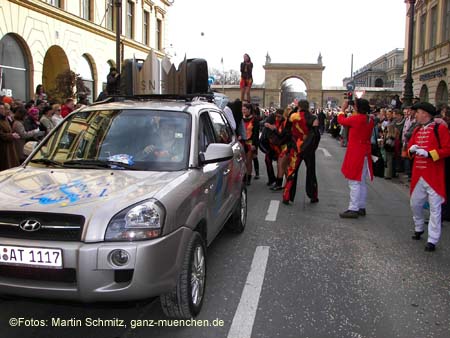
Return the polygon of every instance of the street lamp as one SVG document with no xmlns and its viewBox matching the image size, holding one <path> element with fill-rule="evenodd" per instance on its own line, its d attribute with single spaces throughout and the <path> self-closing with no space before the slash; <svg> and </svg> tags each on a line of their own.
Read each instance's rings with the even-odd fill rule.
<svg viewBox="0 0 450 338">
<path fill-rule="evenodd" d="M 115 0 L 114 4 L 116 8 L 115 14 L 116 18 L 116 68 L 118 73 L 120 74 L 121 72 L 121 32 L 122 18 L 121 20 L 122 14 L 122 0 Z"/>
<path fill-rule="evenodd" d="M 406 77 L 404 81 L 404 105 L 408 106 L 412 105 L 413 93 L 412 65 L 413 53 L 413 44 L 414 28 L 414 24 L 415 0 L 405 0 L 405 3 L 409 4 L 409 15 L 408 38 L 407 63 Z"/>
</svg>

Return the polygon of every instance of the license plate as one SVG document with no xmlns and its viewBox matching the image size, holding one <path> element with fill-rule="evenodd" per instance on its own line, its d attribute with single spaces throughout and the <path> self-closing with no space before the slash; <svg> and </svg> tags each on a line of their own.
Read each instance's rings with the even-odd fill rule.
<svg viewBox="0 0 450 338">
<path fill-rule="evenodd" d="M 0 264 L 22 266 L 29 266 L 40 267 L 57 268 L 61 269 L 63 267 L 62 262 L 62 250 L 60 249 L 39 248 L 31 247 L 10 246 L 0 245 Z"/>
</svg>

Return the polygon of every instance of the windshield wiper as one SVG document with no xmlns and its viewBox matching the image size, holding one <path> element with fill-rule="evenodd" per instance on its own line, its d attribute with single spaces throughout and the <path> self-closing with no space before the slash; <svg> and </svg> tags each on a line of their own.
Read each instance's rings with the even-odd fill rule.
<svg viewBox="0 0 450 338">
<path fill-rule="evenodd" d="M 33 159 L 29 161 L 29 162 L 33 163 L 49 165 L 63 167 L 63 163 L 53 160 L 46 158 L 40 158 L 36 159 Z"/>
<path fill-rule="evenodd" d="M 100 160 L 70 160 L 63 162 L 64 166 L 91 166 L 103 168 L 118 168 L 132 170 L 137 170 L 139 169 L 131 165 L 121 162 L 116 161 Z"/>
</svg>

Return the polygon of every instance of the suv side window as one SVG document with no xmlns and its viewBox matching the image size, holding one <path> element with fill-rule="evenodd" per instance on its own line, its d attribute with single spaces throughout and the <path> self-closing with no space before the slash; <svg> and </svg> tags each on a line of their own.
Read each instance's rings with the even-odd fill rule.
<svg viewBox="0 0 450 338">
<path fill-rule="evenodd" d="M 230 127 L 228 123 L 222 114 L 218 112 L 214 111 L 210 111 L 209 114 L 213 127 L 217 143 L 223 143 L 228 144 L 232 142 L 232 135 L 233 135 Z"/>
<path fill-rule="evenodd" d="M 205 152 L 209 144 L 215 142 L 214 138 L 214 134 L 211 128 L 211 124 L 207 113 L 203 113 L 200 115 L 199 126 L 199 152 Z"/>
</svg>

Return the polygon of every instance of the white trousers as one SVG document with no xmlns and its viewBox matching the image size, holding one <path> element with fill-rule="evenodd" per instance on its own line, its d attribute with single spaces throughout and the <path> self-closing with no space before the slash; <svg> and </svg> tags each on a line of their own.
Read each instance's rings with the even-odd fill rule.
<svg viewBox="0 0 450 338">
<path fill-rule="evenodd" d="M 421 177 L 415 187 L 410 199 L 410 204 L 413 215 L 413 219 L 415 227 L 415 231 L 419 232 L 424 231 L 424 205 L 427 200 L 430 207 L 430 217 L 428 225 L 428 242 L 435 244 L 439 241 L 441 233 L 441 205 L 444 201 L 444 198 L 437 194 L 431 186 Z"/>
<path fill-rule="evenodd" d="M 366 182 L 366 178 L 369 173 L 367 158 L 367 156 L 364 160 L 364 162 L 362 174 L 361 181 L 352 180 L 348 180 L 348 184 L 350 189 L 350 200 L 348 210 L 357 211 L 362 208 L 366 209 L 367 187 Z"/>
</svg>

